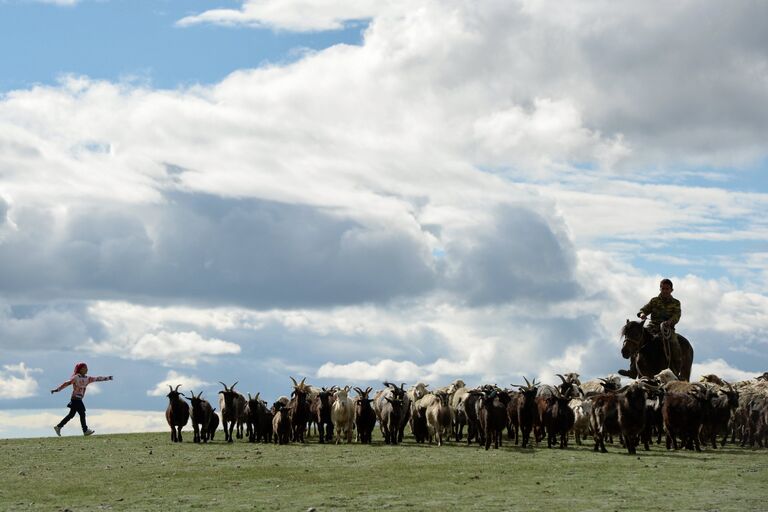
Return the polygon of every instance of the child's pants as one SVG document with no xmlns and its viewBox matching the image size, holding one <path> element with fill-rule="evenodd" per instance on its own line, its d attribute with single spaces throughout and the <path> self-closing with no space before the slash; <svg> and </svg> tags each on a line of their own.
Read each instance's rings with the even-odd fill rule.
<svg viewBox="0 0 768 512">
<path fill-rule="evenodd" d="M 71 409 L 68 415 L 62 419 L 58 426 L 60 428 L 64 426 L 68 421 L 74 417 L 76 413 L 79 414 L 81 426 L 84 433 L 88 428 L 86 422 L 86 410 L 83 401 L 80 399 L 72 398 L 67 406 Z"/>
</svg>

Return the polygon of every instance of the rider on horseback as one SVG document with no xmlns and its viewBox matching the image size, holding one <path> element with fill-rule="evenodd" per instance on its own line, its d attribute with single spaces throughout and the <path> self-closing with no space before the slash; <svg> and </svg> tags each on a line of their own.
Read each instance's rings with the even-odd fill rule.
<svg viewBox="0 0 768 512">
<path fill-rule="evenodd" d="M 668 343 L 669 349 L 667 353 L 670 368 L 679 376 L 682 362 L 682 358 L 680 346 L 674 327 L 679 322 L 681 315 L 681 305 L 679 301 L 672 297 L 673 285 L 671 279 L 663 279 L 660 283 L 660 294 L 649 301 L 646 305 L 641 308 L 637 316 L 644 320 L 650 315 L 650 321 L 646 328 L 655 336 L 659 336 Z M 635 358 L 631 358 L 630 370 L 619 370 L 619 374 L 632 378 L 637 378 L 637 371 Z"/>
</svg>

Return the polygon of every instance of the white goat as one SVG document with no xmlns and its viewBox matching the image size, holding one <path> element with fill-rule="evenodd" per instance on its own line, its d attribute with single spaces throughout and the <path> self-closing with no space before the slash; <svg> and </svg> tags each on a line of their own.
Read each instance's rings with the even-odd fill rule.
<svg viewBox="0 0 768 512">
<path fill-rule="evenodd" d="M 335 432 L 335 443 L 339 444 L 343 435 L 348 443 L 352 443 L 352 433 L 355 417 L 355 407 L 353 402 L 348 396 L 350 386 L 346 386 L 334 393 L 335 400 L 331 407 L 331 419 L 333 423 Z"/>
<path fill-rule="evenodd" d="M 449 439 L 453 422 L 453 412 L 449 405 L 449 395 L 444 392 L 437 392 L 435 396 L 436 400 L 430 403 L 426 410 L 426 415 L 430 438 L 436 437 L 438 446 L 442 446 L 444 437 Z"/>
</svg>

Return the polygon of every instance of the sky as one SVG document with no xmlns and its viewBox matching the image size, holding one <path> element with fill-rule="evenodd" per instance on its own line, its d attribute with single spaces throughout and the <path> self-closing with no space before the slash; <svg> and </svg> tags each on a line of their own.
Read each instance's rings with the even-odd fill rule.
<svg viewBox="0 0 768 512">
<path fill-rule="evenodd" d="M 380 388 L 383 380 L 439 386 L 460 378 L 470 383 L 520 384 L 523 377 L 556 382 L 555 373 L 575 371 L 590 379 L 628 367 L 620 354 L 620 328 L 653 296 L 662 278 L 672 278 L 683 313 L 678 329 L 695 347 L 693 377 L 713 372 L 733 381 L 753 377 L 768 368 L 768 145 L 768 4 L 761 2 L 636 2 L 589 0 L 556 6 L 540 0 L 207 0 L 0 0 L 0 437 L 47 436 L 65 409 L 69 393 L 50 394 L 82 360 L 93 375 L 114 375 L 115 381 L 90 385 L 85 400 L 90 426 L 100 433 L 162 430 L 168 384 L 197 392 L 215 403 L 222 382 L 269 400 L 291 392 L 290 376 L 318 386 L 350 384 Z"/>
</svg>

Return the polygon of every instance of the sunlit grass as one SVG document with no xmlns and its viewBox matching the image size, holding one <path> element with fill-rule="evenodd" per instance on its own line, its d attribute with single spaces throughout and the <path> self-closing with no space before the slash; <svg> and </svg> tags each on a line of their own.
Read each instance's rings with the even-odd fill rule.
<svg viewBox="0 0 768 512">
<path fill-rule="evenodd" d="M 318 445 L 314 437 L 308 444 L 283 446 L 252 444 L 240 441 L 228 446 L 221 438 L 209 445 L 172 444 L 167 433 L 0 440 L 0 464 L 4 484 L 0 488 L 0 510 L 188 510 L 192 509 L 231 510 L 363 510 L 368 509 L 415 510 L 767 510 L 766 487 L 768 480 L 768 451 L 730 448 L 702 452 L 668 452 L 659 445 L 630 457 L 619 445 L 609 446 L 609 454 L 592 453 L 592 442 L 562 450 L 541 447 L 523 450 L 508 443 L 499 450 L 486 451 L 474 446 L 453 443 L 443 447 L 415 444 L 409 439 L 400 446 L 385 446 L 379 440 L 372 445 Z"/>
</svg>

